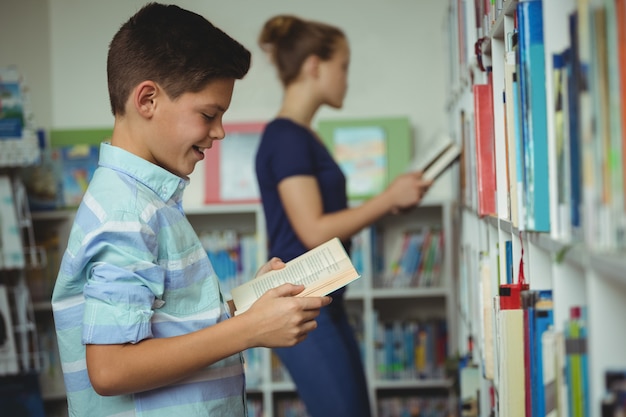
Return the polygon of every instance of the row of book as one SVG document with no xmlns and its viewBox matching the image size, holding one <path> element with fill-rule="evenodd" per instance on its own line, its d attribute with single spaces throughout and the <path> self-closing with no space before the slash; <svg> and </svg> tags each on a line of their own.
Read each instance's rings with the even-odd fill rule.
<svg viewBox="0 0 626 417">
<path fill-rule="evenodd" d="M 379 399 L 377 416 L 382 417 L 451 417 L 457 415 L 455 401 L 449 398 L 443 397 L 427 397 L 426 396 L 392 396 Z"/>
<path fill-rule="evenodd" d="M 264 417 L 263 403 L 262 399 L 258 398 L 254 398 L 249 396 L 247 397 L 247 401 L 248 417 Z"/>
<path fill-rule="evenodd" d="M 626 214 L 624 200 L 626 193 L 626 171 L 622 167 L 626 154 L 626 52 L 622 43 L 626 40 L 626 1 L 606 1 L 600 5 L 591 5 L 589 1 L 580 1 L 577 8 L 569 17 L 569 46 L 552 54 L 552 71 L 554 95 L 551 107 L 555 120 L 557 151 L 557 169 L 564 181 L 558 182 L 558 236 L 564 239 L 583 238 L 592 247 L 600 249 L 622 249 L 626 247 Z"/>
<path fill-rule="evenodd" d="M 30 98 L 30 88 L 25 81 L 24 76 L 15 65 L 14 66 L 0 67 L 0 167 L 13 167 L 30 165 L 36 163 L 39 157 L 40 151 L 38 135 L 34 126 L 34 118 Z"/>
<path fill-rule="evenodd" d="M 20 220 L 17 215 L 17 202 L 14 196 L 14 185 L 8 175 L 0 175 L 0 270 L 22 269 L 25 265 L 25 261 L 21 231 Z"/>
<path fill-rule="evenodd" d="M 391 269 L 375 276 L 374 283 L 375 287 L 384 288 L 402 288 L 435 287 L 441 286 L 441 272 L 443 260 L 444 244 L 444 235 L 442 230 L 438 229 L 425 228 L 417 231 L 406 231 L 398 241 L 398 245 L 393 251 Z"/>
<path fill-rule="evenodd" d="M 578 1 L 576 9 L 568 17 L 568 29 L 565 34 L 550 32 L 550 46 L 546 48 L 544 29 L 544 6 L 541 0 L 516 1 L 515 28 L 504 36 L 504 69 L 496 75 L 503 78 L 503 91 L 494 91 L 494 73 L 486 66 L 486 83 L 473 85 L 474 117 L 465 119 L 463 139 L 466 151 L 463 196 L 467 205 L 475 207 L 480 216 L 495 215 L 508 220 L 520 230 L 551 232 L 553 237 L 564 240 L 585 240 L 591 247 L 601 250 L 626 248 L 626 171 L 622 167 L 626 152 L 626 50 L 626 2 L 622 0 L 608 1 L 598 4 L 585 0 Z M 493 114 L 499 114 L 498 106 L 502 106 L 503 127 Z M 505 156 L 502 161 L 496 161 L 496 154 Z M 481 25 L 478 32 L 486 32 Z M 565 45 L 554 50 L 555 45 Z M 497 190 L 497 184 L 505 185 Z"/>
<path fill-rule="evenodd" d="M 377 416 L 382 417 L 450 417 L 456 415 L 455 409 L 456 405 L 453 401 L 445 397 L 402 396 L 392 396 L 379 399 Z M 297 399 L 283 399 L 278 401 L 276 408 L 278 417 L 309 417 L 303 404 Z"/>
<path fill-rule="evenodd" d="M 471 122 L 472 130 L 464 135 L 464 144 L 467 150 L 465 165 L 465 203 L 476 208 L 479 216 L 499 216 L 510 220 L 514 226 L 520 229 L 546 232 L 550 230 L 550 224 L 547 122 L 547 103 L 546 99 L 543 37 L 542 0 L 518 2 L 516 17 L 517 26 L 506 37 L 503 75 L 504 81 L 504 90 L 495 92 L 492 68 L 486 65 L 486 83 L 474 84 L 472 88 L 474 117 Z M 496 132 L 495 106 L 503 106 L 504 122 L 504 132 Z M 505 149 L 504 172 L 497 170 L 496 154 L 498 146 Z M 504 189 L 497 189 L 497 175 L 504 175 Z M 499 194 L 507 197 L 505 211 L 499 204 Z M 504 146 L 495 144 L 503 136 Z"/>
<path fill-rule="evenodd" d="M 275 407 L 275 411 L 276 417 L 310 417 L 303 403 L 297 398 L 284 398 L 276 401 Z"/>
<path fill-rule="evenodd" d="M 588 329 L 585 306 L 573 306 L 570 311 L 570 317 L 563 325 L 563 331 L 557 331 L 554 321 L 552 290 L 529 290 L 527 283 L 500 284 L 499 294 L 486 301 L 483 311 L 483 339 L 482 344 L 484 377 L 492 382 L 497 392 L 497 406 L 499 414 L 515 417 L 565 415 L 580 417 L 591 416 L 591 405 L 589 401 L 587 350 L 587 339 Z"/>
<path fill-rule="evenodd" d="M 298 398 L 285 398 L 276 400 L 275 409 L 275 413 L 276 417 L 308 417 L 309 415 L 306 410 L 304 405 Z M 262 399 L 248 396 L 247 401 L 248 415 L 250 417 L 264 417 L 264 408 Z"/>
<path fill-rule="evenodd" d="M 394 320 L 388 321 L 376 320 L 374 339 L 376 376 L 381 379 L 440 379 L 445 378 L 445 364 L 447 356 L 447 322 L 442 319 L 433 319 L 431 320 Z"/>
<path fill-rule="evenodd" d="M 28 288 L 21 280 L 17 285 L 0 284 L 0 375 L 13 375 L 40 370 L 41 364 L 40 353 L 37 349 L 37 331 L 34 320 Z M 2 278 L 8 278 L 10 274 L 2 274 Z"/>
</svg>

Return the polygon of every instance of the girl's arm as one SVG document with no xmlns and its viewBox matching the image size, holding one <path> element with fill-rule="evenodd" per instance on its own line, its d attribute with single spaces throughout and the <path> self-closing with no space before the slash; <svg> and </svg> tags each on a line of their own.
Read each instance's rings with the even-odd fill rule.
<svg viewBox="0 0 626 417">
<path fill-rule="evenodd" d="M 280 197 L 288 217 L 297 235 L 306 247 L 310 249 L 336 236 L 345 241 L 362 229 L 368 226 L 387 214 L 417 205 L 432 182 L 421 180 L 421 172 L 400 175 L 381 193 L 356 207 L 327 214 L 323 213 L 323 205 L 320 191 L 316 179 L 312 176 L 292 176 L 281 181 L 278 186 Z"/>
</svg>

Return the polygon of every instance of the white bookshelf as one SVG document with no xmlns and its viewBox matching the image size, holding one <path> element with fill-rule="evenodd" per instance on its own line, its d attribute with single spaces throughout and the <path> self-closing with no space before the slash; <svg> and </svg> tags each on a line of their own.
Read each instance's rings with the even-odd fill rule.
<svg viewBox="0 0 626 417">
<path fill-rule="evenodd" d="M 459 320 L 458 347 L 461 353 L 467 353 L 466 341 L 470 336 L 476 341 L 472 360 L 484 370 L 485 332 L 481 327 L 483 302 L 480 291 L 481 279 L 479 261 L 481 254 L 487 254 L 490 273 L 490 289 L 492 294 L 498 294 L 498 276 L 505 275 L 505 241 L 512 241 L 514 277 L 519 275 L 520 261 L 523 261 L 523 272 L 531 290 L 551 289 L 553 294 L 554 330 L 562 331 L 572 306 L 587 306 L 587 345 L 590 416 L 600 416 L 601 402 L 605 395 L 604 371 L 615 369 L 626 370 L 626 352 L 623 348 L 626 338 L 626 325 L 622 319 L 626 313 L 626 260 L 624 248 L 599 249 L 587 236 L 577 239 L 569 235 L 560 233 L 555 226 L 558 222 L 558 207 L 555 190 L 562 180 L 556 172 L 555 121 L 551 104 L 554 99 L 552 77 L 552 55 L 569 46 L 568 17 L 582 4 L 588 4 L 591 9 L 605 6 L 608 2 L 592 0 L 587 1 L 565 0 L 553 1 L 543 0 L 544 41 L 546 64 L 546 86 L 549 170 L 546 179 L 550 188 L 550 231 L 542 233 L 519 229 L 511 220 L 508 188 L 506 184 L 507 167 L 505 116 L 501 98 L 504 87 L 504 71 L 506 34 L 513 29 L 517 0 L 495 1 L 501 10 L 491 24 L 477 30 L 471 23 L 475 21 L 474 1 L 466 1 L 466 44 L 473 46 L 477 39 L 484 36 L 483 51 L 492 68 L 494 99 L 494 119 L 497 191 L 497 214 L 483 218 L 477 214 L 476 207 L 469 201 L 463 208 L 461 234 L 458 247 L 462 262 L 458 290 L 459 298 Z M 462 74 L 473 74 L 474 83 L 486 83 L 486 75 L 479 70 L 472 51 L 466 65 L 451 72 L 451 85 L 457 86 L 449 92 L 448 111 L 450 122 L 459 138 L 464 134 L 460 115 L 463 111 L 468 119 L 473 120 L 472 88 Z M 480 416 L 489 416 L 491 411 L 489 389 L 499 390 L 498 379 L 491 380 L 480 377 Z M 605 213 L 583 211 L 583 228 L 591 222 L 602 220 Z M 452 1 L 450 14 L 458 13 L 456 1 Z M 451 33 L 458 31 L 459 27 L 450 27 Z M 472 125 L 470 131 L 473 139 L 474 133 Z"/>
</svg>

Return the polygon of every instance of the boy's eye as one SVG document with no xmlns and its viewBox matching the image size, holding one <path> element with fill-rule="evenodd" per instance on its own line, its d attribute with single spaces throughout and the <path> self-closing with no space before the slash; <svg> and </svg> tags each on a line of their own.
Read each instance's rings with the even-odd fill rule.
<svg viewBox="0 0 626 417">
<path fill-rule="evenodd" d="M 208 115 L 203 113 L 204 114 L 202 114 L 205 119 L 209 121 L 211 121 L 216 117 L 212 115 Z"/>
</svg>

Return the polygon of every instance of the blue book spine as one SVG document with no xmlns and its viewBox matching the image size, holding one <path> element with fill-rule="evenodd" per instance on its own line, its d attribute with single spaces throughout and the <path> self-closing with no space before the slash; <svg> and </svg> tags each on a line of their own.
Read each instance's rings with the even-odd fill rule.
<svg viewBox="0 0 626 417">
<path fill-rule="evenodd" d="M 581 379 L 584 416 L 591 416 L 590 398 L 589 391 L 589 378 L 588 361 L 587 338 L 587 322 L 588 324 L 587 315 L 587 308 L 584 306 L 581 307 L 581 320 L 579 328 L 579 343 L 581 354 Z"/>
<path fill-rule="evenodd" d="M 542 4 L 541 0 L 519 2 L 517 8 L 519 28 L 519 42 L 518 51 L 520 70 L 519 76 L 522 105 L 522 128 L 523 142 L 525 149 L 525 162 L 527 189 L 527 210 L 528 230 L 546 232 L 550 231 L 550 217 L 548 177 L 547 109 L 546 96 L 545 56 L 543 38 L 543 25 Z"/>
<path fill-rule="evenodd" d="M 393 323 L 385 323 L 384 328 L 384 379 L 389 379 L 393 378 L 393 370 L 395 353 L 394 344 L 394 340 Z"/>
<path fill-rule="evenodd" d="M 545 393 L 543 383 L 543 363 L 542 334 L 554 324 L 553 319 L 553 311 L 550 309 L 537 309 L 535 312 L 534 353 L 534 368 L 532 385 L 533 393 L 533 415 L 542 416 L 546 415 Z"/>
<path fill-rule="evenodd" d="M 569 31 L 571 42 L 570 53 L 566 62 L 567 70 L 568 108 L 568 114 L 569 122 L 568 127 L 570 151 L 570 181 L 571 187 L 570 192 L 571 204 L 570 208 L 571 218 L 571 223 L 573 230 L 580 229 L 581 223 L 580 215 L 581 195 L 582 184 L 581 177 L 580 134 L 580 108 L 579 101 L 580 83 L 581 79 L 578 52 L 578 17 L 576 11 L 569 16 Z"/>
<path fill-rule="evenodd" d="M 506 241 L 505 243 L 506 261 L 506 280 L 508 284 L 513 284 L 513 258 L 512 241 Z"/>
<path fill-rule="evenodd" d="M 514 74 L 513 89 L 512 87 L 513 96 L 515 132 L 516 168 L 517 191 L 518 213 L 518 228 L 521 231 L 526 229 L 526 208 L 525 210 L 526 183 L 524 165 L 524 151 L 522 129 L 521 102 L 521 93 L 517 74 Z"/>
<path fill-rule="evenodd" d="M 417 330 L 417 326 L 415 322 L 408 322 L 404 324 L 404 344 L 407 376 L 410 377 L 414 377 L 416 368 L 415 357 L 415 341 Z"/>
</svg>

